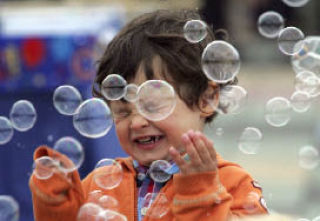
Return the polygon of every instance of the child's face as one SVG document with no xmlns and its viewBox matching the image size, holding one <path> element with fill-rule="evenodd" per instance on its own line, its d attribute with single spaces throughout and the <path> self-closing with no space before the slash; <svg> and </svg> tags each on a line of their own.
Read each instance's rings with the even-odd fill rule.
<svg viewBox="0 0 320 221">
<path fill-rule="evenodd" d="M 140 163 L 147 166 L 156 160 L 170 160 L 169 149 L 172 145 L 177 148 L 183 150 L 181 138 L 182 134 L 191 129 L 196 130 L 202 130 L 204 125 L 204 117 L 202 117 L 199 109 L 197 108 L 190 109 L 177 95 L 176 97 L 177 101 L 175 109 L 171 115 L 165 119 L 160 121 L 150 121 L 138 113 L 134 104 L 122 101 L 110 101 L 110 107 L 112 112 L 124 111 L 130 114 L 120 119 L 115 119 L 116 132 L 122 148 L 131 156 Z M 135 78 L 132 83 L 140 85 L 147 80 L 143 71 L 138 71 Z M 154 71 L 157 79 L 161 79 L 159 72 L 156 71 L 161 69 L 157 68 L 154 64 Z"/>
</svg>

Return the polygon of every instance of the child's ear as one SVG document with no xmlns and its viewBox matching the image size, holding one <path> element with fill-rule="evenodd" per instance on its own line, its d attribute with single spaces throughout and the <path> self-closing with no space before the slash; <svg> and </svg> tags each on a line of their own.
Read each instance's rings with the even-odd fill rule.
<svg viewBox="0 0 320 221">
<path fill-rule="evenodd" d="M 219 103 L 219 85 L 216 83 L 212 81 L 209 81 L 208 84 L 208 88 L 204 91 L 199 100 L 199 106 L 202 118 L 203 117 L 208 117 L 214 114 L 214 113 L 218 107 Z"/>
</svg>

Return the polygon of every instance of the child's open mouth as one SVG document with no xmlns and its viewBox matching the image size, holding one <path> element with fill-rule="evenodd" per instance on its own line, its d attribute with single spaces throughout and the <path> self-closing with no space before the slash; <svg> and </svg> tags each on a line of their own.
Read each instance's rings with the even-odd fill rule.
<svg viewBox="0 0 320 221">
<path fill-rule="evenodd" d="M 134 139 L 134 141 L 137 145 L 138 143 L 138 147 L 144 149 L 152 149 L 156 147 L 157 145 L 164 137 L 163 135 L 156 135 L 152 136 L 147 136 L 141 137 Z"/>
</svg>

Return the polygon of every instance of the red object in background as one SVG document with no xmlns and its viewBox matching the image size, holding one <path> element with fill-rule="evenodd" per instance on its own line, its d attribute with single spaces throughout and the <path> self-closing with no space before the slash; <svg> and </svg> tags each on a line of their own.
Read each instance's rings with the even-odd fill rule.
<svg viewBox="0 0 320 221">
<path fill-rule="evenodd" d="M 38 39 L 26 39 L 22 44 L 22 56 L 26 66 L 31 68 L 35 67 L 40 64 L 43 59 L 44 61 L 45 51 L 45 44 L 42 40 Z"/>
</svg>

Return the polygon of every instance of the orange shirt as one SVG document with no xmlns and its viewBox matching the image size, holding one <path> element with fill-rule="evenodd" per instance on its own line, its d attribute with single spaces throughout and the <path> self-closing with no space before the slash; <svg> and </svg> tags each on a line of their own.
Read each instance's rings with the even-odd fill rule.
<svg viewBox="0 0 320 221">
<path fill-rule="evenodd" d="M 160 192 L 164 194 L 170 203 L 170 209 L 168 213 L 160 218 L 153 218 L 147 214 L 142 221 L 190 221 L 199 220 L 203 221 L 210 220 L 223 221 L 235 216 L 238 217 L 249 215 L 266 214 L 267 211 L 260 187 L 251 177 L 251 176 L 238 165 L 224 160 L 218 155 L 218 172 L 209 172 L 183 176 L 179 174 L 175 174 L 165 185 Z M 123 177 L 121 182 L 118 187 L 110 190 L 103 190 L 96 185 L 93 179 L 93 171 L 81 182 L 77 170 L 71 174 L 69 179 L 60 174 L 56 173 L 48 180 L 39 180 L 33 174 L 30 180 L 30 186 L 32 194 L 35 220 L 40 221 L 76 221 L 79 208 L 87 201 L 88 194 L 95 190 L 100 190 L 105 194 L 113 197 L 119 201 L 119 212 L 127 217 L 128 221 L 137 221 L 137 199 L 136 172 L 133 166 L 131 158 L 121 158 L 116 160 L 121 164 L 123 171 Z M 59 154 L 48 147 L 40 147 L 35 152 L 35 159 L 45 155 L 50 156 Z"/>
</svg>

